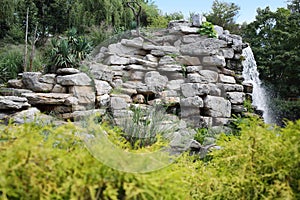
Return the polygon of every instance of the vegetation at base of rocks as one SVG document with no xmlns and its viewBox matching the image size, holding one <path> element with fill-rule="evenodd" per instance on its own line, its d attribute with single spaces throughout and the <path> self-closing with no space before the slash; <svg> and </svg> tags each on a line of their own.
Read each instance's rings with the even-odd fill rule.
<svg viewBox="0 0 300 200">
<path fill-rule="evenodd" d="M 94 158 L 85 147 L 82 139 L 78 133 L 80 129 L 71 123 L 57 127 L 50 125 L 38 125 L 38 123 L 29 123 L 21 125 L 9 124 L 0 128 L 0 160 L 1 164 L 0 177 L 0 198 L 5 199 L 119 199 L 203 199 L 207 200 L 214 199 L 247 199 L 252 200 L 265 198 L 270 199 L 299 199 L 300 195 L 299 157 L 300 153 L 300 121 L 287 123 L 285 128 L 270 127 L 258 119 L 254 118 L 249 118 L 241 121 L 239 127 L 241 131 L 239 136 L 232 136 L 221 135 L 216 143 L 222 149 L 213 151 L 208 155 L 213 156 L 207 163 L 184 154 L 173 164 L 163 169 L 145 174 L 135 174 L 116 171 L 104 165 Z"/>
<path fill-rule="evenodd" d="M 215 30 L 214 29 L 214 25 L 210 22 L 204 22 L 201 26 L 198 31 L 199 34 L 203 36 L 208 36 L 210 38 L 216 38 L 217 36 L 217 34 Z"/>
<path fill-rule="evenodd" d="M 131 109 L 133 113 L 132 117 L 127 117 L 123 119 L 120 119 L 119 126 L 122 131 L 121 135 L 128 141 L 131 146 L 131 148 L 136 149 L 151 146 L 158 141 L 168 140 L 166 139 L 171 136 L 169 135 L 177 129 L 178 122 L 174 121 L 173 120 L 171 124 L 165 110 L 162 106 L 156 105 L 152 108 L 148 108 L 132 107 Z"/>
</svg>

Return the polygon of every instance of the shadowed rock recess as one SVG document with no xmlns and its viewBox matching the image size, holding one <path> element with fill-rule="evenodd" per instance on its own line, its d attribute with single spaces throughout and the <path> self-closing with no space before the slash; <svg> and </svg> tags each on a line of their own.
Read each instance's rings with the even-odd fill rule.
<svg viewBox="0 0 300 200">
<path fill-rule="evenodd" d="M 243 105 L 246 96 L 250 96 L 249 91 L 249 85 L 242 85 L 242 49 L 247 47 L 240 36 L 231 34 L 227 31 L 223 31 L 222 27 L 215 26 L 219 38 L 208 38 L 197 33 L 199 28 L 193 27 L 188 21 L 171 21 L 167 29 L 148 32 L 139 37 L 133 30 L 127 40 L 122 38 L 119 42 L 95 49 L 93 58 L 84 63 L 88 68 L 87 73 L 71 68 L 58 69 L 55 74 L 44 74 L 37 72 L 24 72 L 18 80 L 9 80 L 7 88 L 1 88 L 0 105 L 0 119 L 5 120 L 16 117 L 20 118 L 20 112 L 27 116 L 26 110 L 33 116 L 31 112 L 53 114 L 63 119 L 79 120 L 92 113 L 109 113 L 118 124 L 118 119 L 132 115 L 131 106 L 150 107 L 156 104 L 162 104 L 170 114 L 175 114 L 189 126 L 194 127 L 211 127 L 227 125 L 233 114 L 240 114 L 246 111 Z"/>
</svg>

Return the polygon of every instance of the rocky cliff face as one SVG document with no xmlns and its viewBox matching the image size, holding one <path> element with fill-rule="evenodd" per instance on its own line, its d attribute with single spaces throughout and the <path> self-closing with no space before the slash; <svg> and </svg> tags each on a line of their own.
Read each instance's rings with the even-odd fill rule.
<svg viewBox="0 0 300 200">
<path fill-rule="evenodd" d="M 249 91 L 248 86 L 242 84 L 242 49 L 246 47 L 240 36 L 230 34 L 219 27 L 215 27 L 218 33 L 218 38 L 208 38 L 197 33 L 198 29 L 185 21 L 175 21 L 170 23 L 168 29 L 149 33 L 147 37 L 135 35 L 133 31 L 129 39 L 123 39 L 119 42 L 99 49 L 92 61 L 85 62 L 89 69 L 88 75 L 74 69 L 60 69 L 56 74 L 24 73 L 20 80 L 13 80 L 9 81 L 10 88 L 2 89 L 0 94 L 8 96 L 0 98 L 0 111 L 3 119 L 16 111 L 27 109 L 30 105 L 38 108 L 42 111 L 53 112 L 66 119 L 77 119 L 89 112 L 110 112 L 116 121 L 123 117 L 132 115 L 131 106 L 147 107 L 156 104 L 163 104 L 169 112 L 176 114 L 189 125 L 195 127 L 203 127 L 220 126 L 226 124 L 232 115 L 241 113 L 245 111 L 243 104 L 246 95 Z"/>
</svg>

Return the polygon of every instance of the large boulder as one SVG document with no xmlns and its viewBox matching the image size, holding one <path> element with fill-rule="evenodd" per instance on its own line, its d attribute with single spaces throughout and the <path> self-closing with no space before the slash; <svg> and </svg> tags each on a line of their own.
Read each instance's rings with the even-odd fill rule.
<svg viewBox="0 0 300 200">
<path fill-rule="evenodd" d="M 47 78 L 42 79 L 42 73 L 38 72 L 24 72 L 22 75 L 22 81 L 24 85 L 25 88 L 31 90 L 35 92 L 50 92 L 52 89 L 54 85 L 52 81 L 51 80 L 51 83 L 40 82 Z"/>
<path fill-rule="evenodd" d="M 228 118 L 231 117 L 231 105 L 230 101 L 223 98 L 224 97 L 220 97 L 212 96 L 209 95 L 204 98 L 204 105 L 205 113 L 207 116 L 214 117 Z"/>
</svg>

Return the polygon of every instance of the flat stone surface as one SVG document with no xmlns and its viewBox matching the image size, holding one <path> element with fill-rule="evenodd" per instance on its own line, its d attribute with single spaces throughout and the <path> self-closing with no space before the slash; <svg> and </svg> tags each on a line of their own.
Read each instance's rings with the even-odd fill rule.
<svg viewBox="0 0 300 200">
<path fill-rule="evenodd" d="M 221 74 L 219 74 L 220 83 L 221 82 L 223 83 L 236 84 L 236 81 L 234 77 Z"/>
<path fill-rule="evenodd" d="M 61 76 L 57 76 L 57 83 L 63 86 L 86 86 L 91 85 L 92 80 L 91 79 L 87 74 L 83 73 L 79 73 L 77 74 Z"/>
<path fill-rule="evenodd" d="M 30 107 L 30 105 L 27 100 L 27 99 L 23 97 L 11 96 L 0 96 L 0 110 L 18 110 Z"/>
<path fill-rule="evenodd" d="M 52 93 L 23 93 L 22 96 L 26 98 L 30 104 L 34 105 L 39 104 L 60 105 L 64 104 L 67 98 L 73 96 L 70 94 Z"/>
</svg>

